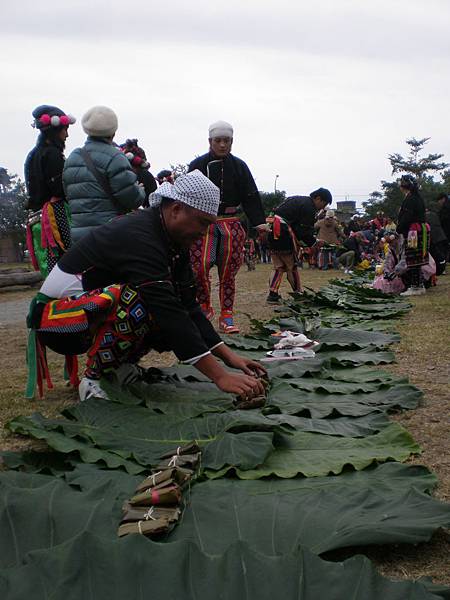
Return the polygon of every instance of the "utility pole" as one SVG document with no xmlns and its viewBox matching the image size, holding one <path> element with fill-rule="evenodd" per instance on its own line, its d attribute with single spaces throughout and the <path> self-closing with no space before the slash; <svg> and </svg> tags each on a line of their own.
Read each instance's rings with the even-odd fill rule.
<svg viewBox="0 0 450 600">
<path fill-rule="evenodd" d="M 277 174 L 275 175 L 274 186 L 274 192 L 276 195 L 277 191 L 277 180 L 279 177 L 279 175 Z"/>
</svg>

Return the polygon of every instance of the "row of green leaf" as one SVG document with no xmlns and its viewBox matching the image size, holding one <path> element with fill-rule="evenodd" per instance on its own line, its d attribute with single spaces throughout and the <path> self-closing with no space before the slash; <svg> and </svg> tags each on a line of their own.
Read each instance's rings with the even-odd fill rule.
<svg viewBox="0 0 450 600">
<path fill-rule="evenodd" d="M 320 342 L 315 358 L 302 361 L 268 363 L 271 384 L 266 405 L 262 410 L 235 411 L 231 397 L 220 392 L 193 368 L 180 365 L 159 372 L 159 382 L 126 386 L 103 383 L 112 401 L 97 399 L 66 409 L 59 419 L 49 419 L 40 414 L 15 418 L 7 425 L 10 431 L 45 441 L 49 448 L 46 452 L 3 453 L 3 461 L 10 470 L 0 475 L 0 597 L 8 599 L 87 597 L 115 599 L 145 596 L 148 591 L 166 598 L 272 598 L 281 594 L 287 598 L 429 599 L 447 597 L 448 590 L 428 583 L 390 582 L 377 575 L 367 559 L 356 557 L 341 563 L 330 563 L 316 556 L 339 548 L 372 544 L 415 543 L 428 540 L 437 528 L 450 525 L 450 507 L 430 497 L 437 480 L 426 468 L 400 464 L 421 450 L 404 428 L 388 419 L 389 412 L 417 407 L 422 393 L 405 379 L 375 368 L 394 359 L 390 346 L 400 338 L 392 329 L 392 320 L 404 314 L 409 305 L 352 282 L 334 282 L 321 291 L 293 297 L 269 323 L 253 322 L 254 333 L 227 339 L 238 351 L 260 359 L 273 344 L 271 334 L 279 327 L 305 333 Z M 182 522 L 170 535 L 155 543 L 137 536 L 116 540 L 121 504 L 162 454 L 195 438 L 202 448 L 202 475 L 188 493 Z"/>
</svg>

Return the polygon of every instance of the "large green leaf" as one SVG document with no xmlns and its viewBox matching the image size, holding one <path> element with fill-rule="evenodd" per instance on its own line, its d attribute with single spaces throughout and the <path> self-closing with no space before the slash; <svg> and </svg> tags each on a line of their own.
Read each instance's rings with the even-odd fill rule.
<svg viewBox="0 0 450 600">
<path fill-rule="evenodd" d="M 273 348 L 275 342 L 265 339 L 247 336 L 239 335 L 222 335 L 223 338 L 227 345 L 236 348 L 247 350 L 269 350 Z"/>
<path fill-rule="evenodd" d="M 307 546 L 318 552 L 359 542 L 356 536 L 372 536 L 368 541 L 375 543 L 378 536 L 386 536 L 389 541 L 416 542 L 429 536 L 436 527 L 446 524 L 450 517 L 450 507 L 436 502 L 423 492 L 434 487 L 436 480 L 425 468 L 391 463 L 361 472 L 346 473 L 338 477 L 248 482 L 225 480 L 194 485 L 181 527 L 168 540 L 193 539 L 204 549 L 213 554 L 222 553 L 238 539 L 236 522 L 240 521 L 244 539 L 265 554 L 274 553 L 273 544 L 277 545 L 276 553 L 292 552 L 298 544 Z M 120 512 L 121 501 L 132 493 L 139 479 L 118 471 L 103 471 L 90 465 L 78 465 L 74 471 L 66 474 L 64 479 L 81 492 L 50 476 L 11 472 L 0 474 L 0 520 L 2 531 L 0 542 L 0 567 L 18 564 L 26 553 L 39 548 L 50 548 L 75 536 L 84 530 L 114 539 Z M 33 529 L 22 527 L 22 523 L 30 514 L 34 514 Z M 352 534 L 351 518 L 357 518 L 360 524 Z M 270 519 L 277 520 L 276 540 L 273 527 L 268 525 Z M 411 522 L 410 515 L 414 515 L 415 525 Z M 312 509 L 315 513 L 314 519 L 309 514 Z M 266 527 L 257 526 L 263 521 Z"/>
<path fill-rule="evenodd" d="M 199 416 L 206 413 L 221 412 L 232 409 L 233 405 L 233 397 L 229 394 L 220 392 L 216 386 L 207 382 L 201 384 L 190 381 L 181 381 L 177 383 L 159 383 L 147 384 L 142 382 L 123 387 L 104 381 L 102 385 L 111 400 L 122 404 L 145 405 L 155 413 L 160 413 L 177 417 L 189 418 Z"/>
<path fill-rule="evenodd" d="M 64 454 L 76 454 L 80 456 L 81 460 L 87 463 L 103 463 L 109 468 L 125 468 L 128 473 L 137 473 L 145 471 L 145 467 L 129 460 L 125 460 L 115 453 L 96 448 L 87 441 L 81 441 L 75 437 L 71 437 L 52 428 L 57 425 L 51 425 L 52 421 L 44 419 L 41 415 L 36 414 L 29 417 L 18 416 L 7 423 L 6 427 L 12 432 L 30 436 L 38 439 L 45 440 L 48 445 L 55 450 Z"/>
<path fill-rule="evenodd" d="M 337 368 L 333 369 L 324 367 L 320 372 L 320 376 L 327 379 L 332 379 L 336 381 L 363 382 L 361 383 L 374 382 L 378 382 L 390 385 L 408 383 L 408 379 L 405 377 L 396 375 L 386 371 L 365 366 L 360 367 L 346 368 Z"/>
<path fill-rule="evenodd" d="M 158 415 L 144 407 L 115 404 L 101 399 L 95 399 L 64 411 L 68 419 L 47 419 L 37 414 L 30 417 L 19 417 L 9 422 L 8 426 L 11 431 L 31 435 L 40 439 L 45 439 L 50 446 L 63 453 L 78 452 L 85 462 L 104 461 L 109 468 L 124 466 L 129 473 L 136 473 L 158 463 L 161 455 L 179 446 L 195 440 L 202 446 L 218 440 L 213 453 L 207 455 L 202 462 L 208 468 L 208 456 L 214 456 L 214 465 L 220 460 L 222 465 L 233 465 L 236 461 L 241 465 L 261 463 L 266 455 L 267 444 L 258 443 L 252 449 L 247 436 L 242 442 L 236 439 L 241 453 L 234 452 L 235 444 L 223 440 L 222 434 L 226 432 L 238 432 L 272 431 L 279 428 L 278 424 L 255 411 L 236 411 L 225 413 L 214 413 L 198 418 L 187 419 L 180 417 Z M 255 454 L 259 460 L 255 463 Z"/>
<path fill-rule="evenodd" d="M 320 350 L 319 354 L 320 358 L 325 359 L 330 365 L 351 366 L 357 366 L 367 364 L 372 364 L 376 365 L 381 364 L 387 364 L 393 362 L 395 358 L 395 354 L 390 351 L 375 351 L 367 348 L 356 351 L 324 351 Z"/>
<path fill-rule="evenodd" d="M 3 568 L 21 564 L 23 558 L 28 552 L 39 549 L 54 547 L 86 530 L 99 533 L 112 538 L 115 532 L 117 515 L 112 515 L 112 506 L 116 499 L 108 493 L 110 484 L 106 483 L 82 494 L 75 491 L 62 481 L 55 478 L 41 486 L 26 490 L 21 487 L 16 487 L 0 477 L 0 526 L 2 534 L 0 538 L 0 567 Z"/>
<path fill-rule="evenodd" d="M 282 414 L 276 414 L 268 415 L 269 419 L 281 424 L 290 426 L 296 430 L 301 431 L 307 431 L 344 437 L 364 437 L 377 432 L 389 425 L 390 421 L 383 413 L 372 413 L 361 417 L 344 417 L 329 419 L 316 419 L 300 417 Z"/>
<path fill-rule="evenodd" d="M 308 336 L 320 342 L 322 345 L 330 347 L 346 347 L 365 348 L 371 346 L 381 348 L 395 342 L 399 342 L 399 334 L 390 334 L 374 331 L 357 330 L 356 328 L 338 328 L 320 327 L 308 332 Z M 298 331 L 300 334 L 305 332 L 302 322 L 295 318 L 291 318 L 285 319 L 283 318 L 279 320 L 279 325 L 281 329 L 285 330 Z"/>
<path fill-rule="evenodd" d="M 281 594 L 287 600 L 347 599 L 358 600 L 432 600 L 438 598 L 419 582 L 391 582 L 378 575 L 367 559 L 359 556 L 340 563 L 326 562 L 304 549 L 282 556 L 267 556 L 258 552 L 242 541 L 236 543 L 221 556 L 212 556 L 202 552 L 194 543 L 158 544 L 135 534 L 120 540 L 109 540 L 84 532 L 65 543 L 48 550 L 28 553 L 22 566 L 0 571 L 0 596 L 6 600 L 22 600 L 27 597 L 36 600 L 102 599 L 117 600 L 152 597 L 165 599 L 208 600 L 215 598 L 226 600 L 272 600 Z"/>
<path fill-rule="evenodd" d="M 304 307 L 313 306 L 315 308 L 326 307 L 341 310 L 345 310 L 350 316 L 354 314 L 364 314 L 384 319 L 389 318 L 398 317 L 405 313 L 410 308 L 410 304 L 408 304 L 399 299 L 382 297 L 375 294 L 366 295 L 338 286 L 329 285 L 317 292 L 310 289 L 306 289 L 304 294 L 295 296 L 289 303 L 292 308 L 301 313 L 303 312 Z"/>
<path fill-rule="evenodd" d="M 273 361 L 264 365 L 267 369 L 271 379 L 278 377 L 301 377 L 306 374 L 313 374 L 317 373 L 321 370 L 324 361 L 320 357 L 315 357 L 296 361 Z M 209 379 L 193 367 L 185 365 L 176 365 L 178 366 L 162 370 L 164 373 L 178 378 L 184 382 L 209 382 Z M 256 359 L 264 357 L 266 353 L 259 351 L 250 351 L 246 352 L 240 351 L 238 355 L 248 355 Z"/>
<path fill-rule="evenodd" d="M 246 470 L 234 469 L 235 473 L 242 479 L 256 479 L 273 475 L 283 478 L 291 478 L 301 474 L 310 477 L 326 476 L 330 473 L 339 474 L 346 466 L 350 466 L 357 470 L 361 470 L 376 462 L 383 462 L 389 460 L 403 461 L 413 454 L 418 454 L 421 450 L 406 430 L 396 423 L 392 423 L 378 433 L 361 439 L 353 438 L 340 438 L 322 434 L 297 431 L 290 436 L 280 435 L 276 445 L 276 449 L 268 457 L 263 465 L 255 469 Z M 223 476 L 230 468 L 226 468 L 218 472 L 207 470 L 207 474 L 211 479 Z"/>
<path fill-rule="evenodd" d="M 327 393 L 330 394 L 350 394 L 357 393 L 374 392 L 382 388 L 388 389 L 387 386 L 381 382 L 369 382 L 365 383 L 359 382 L 338 381 L 330 379 L 323 379 L 316 377 L 293 378 L 286 380 L 286 384 L 289 385 L 295 389 L 306 391 Z"/>
<path fill-rule="evenodd" d="M 353 483 L 345 474 L 338 477 L 328 477 L 324 479 L 341 479 L 339 483 L 308 488 L 304 479 L 244 481 L 229 479 L 216 480 L 197 484 L 193 489 L 189 505 L 183 517 L 183 526 L 175 530 L 169 540 L 192 540 L 209 554 L 221 554 L 238 539 L 244 539 L 252 546 L 269 555 L 279 555 L 293 552 L 301 545 L 318 554 L 338 548 L 361 545 L 403 543 L 413 544 L 429 540 L 435 530 L 450 525 L 450 505 L 440 502 L 417 490 L 414 476 L 403 482 L 403 488 L 376 487 L 371 477 L 366 478 L 363 486 L 361 480 Z"/>
<path fill-rule="evenodd" d="M 347 346 L 353 346 L 359 348 L 364 348 L 370 346 L 381 348 L 393 343 L 397 342 L 401 339 L 398 334 L 390 334 L 374 331 L 357 330 L 356 328 L 347 329 L 341 328 L 335 329 L 322 327 L 315 332 L 314 338 L 326 345 L 334 347 Z"/>
<path fill-rule="evenodd" d="M 202 455 L 202 464 L 210 469 L 219 470 L 228 464 L 239 465 L 240 469 L 245 470 L 255 468 L 263 463 L 273 450 L 273 434 L 264 432 L 252 432 L 236 434 L 225 432 L 206 446 Z"/>
<path fill-rule="evenodd" d="M 300 390 L 295 391 L 285 380 L 275 383 L 269 391 L 267 405 L 264 411 L 269 412 L 276 408 L 280 413 L 295 415 L 309 415 L 313 417 L 321 418 L 336 414 L 344 416 L 361 416 L 376 411 L 386 411 L 400 408 L 407 409 L 416 408 L 423 394 L 415 386 L 403 384 L 393 386 L 385 390 L 380 390 L 371 393 L 337 394 L 313 393 Z"/>
</svg>

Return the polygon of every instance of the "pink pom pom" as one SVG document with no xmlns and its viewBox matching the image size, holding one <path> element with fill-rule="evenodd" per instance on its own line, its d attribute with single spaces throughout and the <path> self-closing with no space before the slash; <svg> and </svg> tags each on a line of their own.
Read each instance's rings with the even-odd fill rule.
<svg viewBox="0 0 450 600">
<path fill-rule="evenodd" d="M 46 126 L 50 124 L 51 120 L 51 119 L 50 115 L 46 114 L 43 114 L 39 119 L 39 120 L 41 124 Z"/>
<path fill-rule="evenodd" d="M 72 115 L 68 114 L 70 115 L 67 115 L 67 116 L 69 120 L 69 124 L 72 125 L 76 122 L 76 118 Z"/>
<path fill-rule="evenodd" d="M 69 117 L 66 115 L 62 115 L 60 118 L 60 124 L 63 126 L 68 126 L 70 123 Z"/>
<path fill-rule="evenodd" d="M 136 167 L 140 166 L 143 161 L 143 159 L 142 158 L 138 156 L 134 156 L 133 160 L 131 161 L 133 166 L 137 166 Z"/>
</svg>

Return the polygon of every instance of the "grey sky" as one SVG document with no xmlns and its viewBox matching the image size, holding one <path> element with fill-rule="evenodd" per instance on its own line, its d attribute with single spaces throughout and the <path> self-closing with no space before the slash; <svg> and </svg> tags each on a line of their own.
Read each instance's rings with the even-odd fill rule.
<svg viewBox="0 0 450 600">
<path fill-rule="evenodd" d="M 21 175 L 24 157 L 35 141 L 36 133 L 30 126 L 32 109 L 40 103 L 53 103 L 76 115 L 79 122 L 71 128 L 66 153 L 84 141 L 80 117 L 93 104 L 109 104 L 119 115 L 118 141 L 137 136 L 150 157 L 153 173 L 175 162 L 186 162 L 207 150 L 207 124 L 218 119 L 229 120 L 235 127 L 234 153 L 248 162 L 260 189 L 273 190 L 275 174 L 279 174 L 278 187 L 290 193 L 307 193 L 322 184 L 339 196 L 347 193 L 359 200 L 390 176 L 387 153 L 406 151 L 405 138 L 431 136 L 427 151 L 444 153 L 450 161 L 450 143 L 447 133 L 450 90 L 449 78 L 450 56 L 450 2 L 446 0 L 318 0 L 314 2 L 233 0 L 221 4 L 214 2 L 126 3 L 115 0 L 103 1 L 30 2 L 24 0 L 1 7 L 2 94 L 0 98 L 0 130 L 3 142 L 0 164 Z"/>
</svg>

